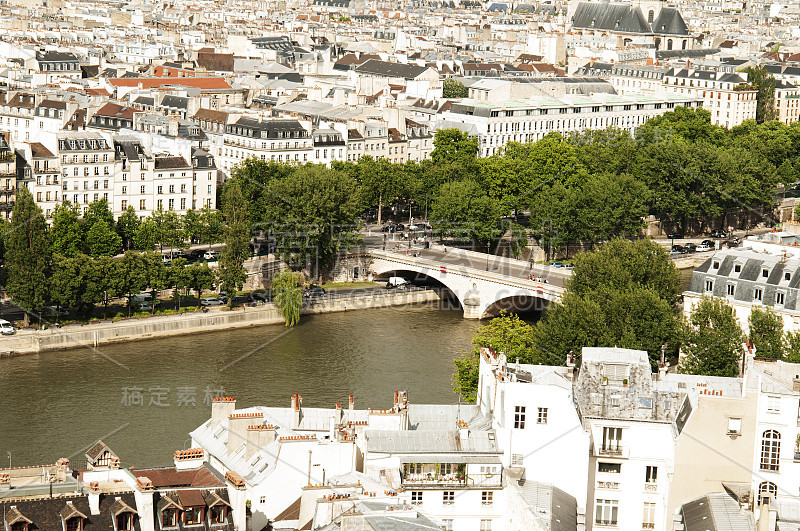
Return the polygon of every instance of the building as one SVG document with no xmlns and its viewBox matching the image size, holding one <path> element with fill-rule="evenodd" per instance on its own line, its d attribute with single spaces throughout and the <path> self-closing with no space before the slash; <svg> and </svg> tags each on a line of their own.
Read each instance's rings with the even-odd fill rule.
<svg viewBox="0 0 800 531">
<path fill-rule="evenodd" d="M 678 106 L 699 107 L 702 103 L 697 97 L 676 95 L 648 96 L 623 96 L 597 94 L 590 96 L 567 96 L 560 98 L 536 97 L 520 100 L 498 102 L 467 99 L 452 103 L 447 110 L 442 110 L 436 123 L 436 129 L 455 127 L 479 138 L 479 156 L 492 156 L 508 142 L 529 142 L 538 140 L 553 132 L 565 134 L 583 131 L 587 129 L 595 130 L 616 127 L 632 133 L 648 120 Z"/>
<path fill-rule="evenodd" d="M 221 146 L 217 147 L 216 157 L 220 162 L 220 169 L 227 174 L 237 164 L 251 157 L 265 161 L 306 163 L 314 161 L 314 147 L 309 125 L 305 125 L 297 120 L 281 120 L 275 119 L 265 120 L 249 117 L 240 117 L 239 119 L 226 125 Z"/>
<path fill-rule="evenodd" d="M 738 125 L 747 120 L 756 118 L 757 90 L 746 82 L 746 74 L 736 73 L 727 73 L 723 71 L 700 70 L 680 68 L 674 68 L 665 72 L 663 78 L 665 91 L 695 98 L 703 101 L 703 107 L 711 113 L 711 123 L 729 128 Z"/>
<path fill-rule="evenodd" d="M 4 219 L 10 219 L 11 213 L 15 200 L 15 193 L 17 185 L 16 179 L 17 175 L 17 166 L 16 153 L 11 149 L 8 134 L 0 134 L 0 216 Z"/>
</svg>

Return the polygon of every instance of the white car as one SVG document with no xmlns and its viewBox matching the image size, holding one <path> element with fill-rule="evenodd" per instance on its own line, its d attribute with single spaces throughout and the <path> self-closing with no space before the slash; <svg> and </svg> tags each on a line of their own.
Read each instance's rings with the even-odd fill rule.
<svg viewBox="0 0 800 531">
<path fill-rule="evenodd" d="M 715 248 L 707 244 L 701 244 L 697 246 L 696 250 L 697 252 L 710 251 L 714 249 Z"/>
<path fill-rule="evenodd" d="M 14 335 L 16 332 L 16 330 L 10 322 L 6 320 L 0 319 L 0 333 L 3 335 Z"/>
<path fill-rule="evenodd" d="M 211 251 L 211 250 L 204 253 L 203 258 L 205 260 L 216 260 L 218 257 L 218 253 L 215 251 Z"/>
</svg>

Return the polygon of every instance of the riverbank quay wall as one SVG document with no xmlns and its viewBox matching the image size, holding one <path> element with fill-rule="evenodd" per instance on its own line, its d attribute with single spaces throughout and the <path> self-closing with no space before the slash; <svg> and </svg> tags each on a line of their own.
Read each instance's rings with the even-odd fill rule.
<svg viewBox="0 0 800 531">
<path fill-rule="evenodd" d="M 190 334 L 285 323 L 283 317 L 273 304 L 269 303 L 262 306 L 239 308 L 232 310 L 213 309 L 206 313 L 194 312 L 173 315 L 126 319 L 114 322 L 106 321 L 84 325 L 72 325 L 44 330 L 20 331 L 16 335 L 0 337 L 0 357 L 10 356 L 76 348 L 96 348 L 102 345 Z M 375 294 L 365 294 L 355 297 L 346 297 L 309 301 L 300 313 L 305 315 L 421 304 L 440 300 L 440 294 L 433 289 Z"/>
</svg>

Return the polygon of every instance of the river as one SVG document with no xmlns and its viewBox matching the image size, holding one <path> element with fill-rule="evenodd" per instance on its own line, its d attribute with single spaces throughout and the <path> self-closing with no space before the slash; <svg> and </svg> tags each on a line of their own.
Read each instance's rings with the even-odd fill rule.
<svg viewBox="0 0 800 531">
<path fill-rule="evenodd" d="M 389 408 L 395 389 L 408 389 L 409 401 L 419 403 L 453 403 L 458 399 L 452 391 L 453 360 L 466 350 L 479 323 L 462 319 L 461 311 L 436 309 L 433 305 L 304 316 L 299 326 L 289 329 L 278 325 L 104 346 L 96 352 L 88 349 L 50 352 L 0 360 L 0 459 L 1 467 L 8 466 L 6 451 L 10 451 L 12 466 L 53 463 L 60 457 L 70 457 L 76 467 L 82 465 L 86 448 L 101 438 L 119 455 L 123 465 L 149 466 L 171 464 L 173 452 L 189 444 L 188 433 L 210 417 L 209 395 L 220 393 L 237 398 L 237 407 L 260 405 L 289 407 L 292 392 L 300 392 L 306 407 L 333 407 L 338 399 L 346 406 L 348 394 L 354 392 L 356 408 Z"/>
</svg>

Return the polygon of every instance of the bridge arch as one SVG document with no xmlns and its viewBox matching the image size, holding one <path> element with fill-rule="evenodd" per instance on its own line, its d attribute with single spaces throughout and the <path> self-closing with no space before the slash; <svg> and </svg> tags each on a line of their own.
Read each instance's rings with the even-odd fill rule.
<svg viewBox="0 0 800 531">
<path fill-rule="evenodd" d="M 525 301 L 527 305 L 533 304 L 542 308 L 549 302 L 559 299 L 563 289 L 552 285 L 537 283 L 528 279 L 507 277 L 494 273 L 480 271 L 465 267 L 437 264 L 429 260 L 382 251 L 372 251 L 372 259 L 370 265 L 370 273 L 373 278 L 389 277 L 391 273 L 404 272 L 424 275 L 440 283 L 448 289 L 459 302 L 463 310 L 464 317 L 470 319 L 483 319 L 497 314 L 504 305 L 510 305 L 516 302 Z"/>
</svg>

